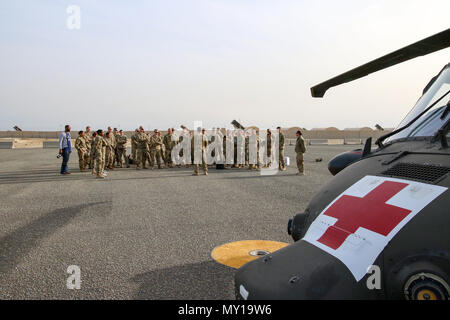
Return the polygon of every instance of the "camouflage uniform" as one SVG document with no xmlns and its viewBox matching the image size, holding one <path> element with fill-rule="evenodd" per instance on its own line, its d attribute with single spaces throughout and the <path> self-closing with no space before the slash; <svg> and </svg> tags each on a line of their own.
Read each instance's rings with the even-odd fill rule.
<svg viewBox="0 0 450 320">
<path fill-rule="evenodd" d="M 118 160 L 121 158 L 119 156 L 118 144 L 118 140 L 120 136 L 120 134 L 118 133 L 114 134 L 113 134 L 115 142 L 114 149 L 114 157 L 113 164 L 119 165 L 119 162 L 122 162 Z"/>
<path fill-rule="evenodd" d="M 201 137 L 202 141 L 201 145 L 202 161 L 202 168 L 204 172 L 205 175 L 207 175 L 208 168 L 206 158 L 206 149 L 208 145 L 208 139 L 206 135 L 204 134 L 200 134 L 199 137 Z M 194 174 L 197 175 L 199 174 L 199 164 L 195 164 L 193 159 L 194 167 Z M 191 150 L 192 158 L 194 155 L 194 138 L 195 140 L 194 136 L 191 140 Z"/>
<path fill-rule="evenodd" d="M 92 174 L 94 174 L 96 173 L 94 163 L 94 154 L 95 150 L 94 149 L 94 145 L 95 139 L 98 135 L 96 137 L 91 139 L 90 148 L 90 166 L 92 170 Z"/>
<path fill-rule="evenodd" d="M 171 168 L 173 167 L 173 163 L 171 155 L 172 150 L 176 143 L 175 141 L 172 141 L 173 134 L 166 134 L 163 139 L 163 143 L 165 147 L 165 154 L 164 158 L 166 167 L 170 167 Z"/>
<path fill-rule="evenodd" d="M 233 163 L 232 168 L 238 167 L 237 160 L 237 138 L 235 135 L 233 138 L 233 143 L 234 141 L 233 146 L 234 144 L 233 148 L 232 152 L 231 150 L 229 151 L 234 153 L 233 154 Z"/>
<path fill-rule="evenodd" d="M 158 168 L 161 168 L 162 156 L 162 149 L 163 141 L 162 137 L 159 136 L 155 134 L 151 136 L 150 141 L 150 165 L 153 169 L 153 167 L 155 163 L 156 162 L 158 166 Z M 155 160 L 156 157 L 156 161 Z"/>
<path fill-rule="evenodd" d="M 104 170 L 106 166 L 106 161 L 107 149 L 108 143 L 104 136 L 99 136 L 101 137 L 103 141 L 102 146 L 102 158 L 101 165 L 102 163 L 101 172 L 102 176 L 103 174 L 105 170 Z M 97 174 L 99 173 L 97 170 Z"/>
<path fill-rule="evenodd" d="M 215 138 L 215 135 L 212 135 L 208 143 L 211 144 L 213 144 L 215 140 L 216 136 Z M 214 148 L 211 152 L 211 157 L 215 160 L 216 158 L 215 150 Z M 215 165 L 216 163 L 214 160 L 213 164 L 210 165 Z"/>
<path fill-rule="evenodd" d="M 104 167 L 108 169 L 112 168 L 112 162 L 114 158 L 114 155 L 112 151 L 111 138 L 104 137 L 104 139 L 106 143 L 106 147 L 104 156 L 105 160 Z"/>
<path fill-rule="evenodd" d="M 250 136 L 246 135 L 245 140 L 245 166 L 248 166 L 249 164 L 249 137 Z"/>
<path fill-rule="evenodd" d="M 182 143 L 184 137 L 182 136 L 184 135 L 180 135 L 178 139 L 178 140 L 177 144 Z M 182 148 L 179 153 L 179 157 L 182 158 L 184 155 L 184 151 Z M 188 164 L 186 162 L 185 164 L 183 159 L 182 165 L 183 164 L 187 165 L 186 166 L 187 168 Z M 181 167 L 181 163 L 177 165 L 179 166 L 177 167 Z"/>
<path fill-rule="evenodd" d="M 131 155 L 135 164 L 136 164 L 137 160 L 137 150 L 138 144 L 136 138 L 138 134 L 138 132 L 134 132 L 131 136 Z"/>
<path fill-rule="evenodd" d="M 107 140 L 107 145 L 105 159 L 105 167 L 111 169 L 113 169 L 114 165 L 115 156 L 116 140 L 113 133 L 111 131 L 109 138 L 105 138 L 106 142 Z"/>
<path fill-rule="evenodd" d="M 256 153 L 257 159 L 256 164 L 249 164 L 249 165 L 248 169 L 250 170 L 255 169 L 259 169 L 260 167 L 260 152 L 259 154 L 260 146 L 260 138 L 257 134 L 256 139 Z"/>
<path fill-rule="evenodd" d="M 94 162 L 94 169 L 98 177 L 103 177 L 104 169 L 105 154 L 107 143 L 105 139 L 102 136 L 98 135 L 97 136 L 93 141 L 93 145 L 92 147 Z"/>
<path fill-rule="evenodd" d="M 116 137 L 117 145 L 117 150 L 116 148 L 118 155 L 118 164 L 121 168 L 123 165 L 123 159 L 125 159 L 125 163 L 127 167 L 128 168 L 129 168 L 129 164 L 128 160 L 126 147 L 127 141 L 127 137 L 123 135 L 119 135 Z"/>
<path fill-rule="evenodd" d="M 226 163 L 226 153 L 227 155 L 226 145 L 227 139 L 226 141 L 226 136 L 224 136 L 223 139 L 223 159 L 224 167 L 227 168 L 230 166 Z"/>
<path fill-rule="evenodd" d="M 267 135 L 266 138 L 266 147 L 267 151 L 266 153 L 267 157 L 265 162 L 265 166 L 268 167 L 270 167 L 271 163 L 272 151 L 272 137 L 271 135 Z"/>
<path fill-rule="evenodd" d="M 140 164 L 145 169 L 147 169 L 146 164 L 146 163 L 149 159 L 150 156 L 149 151 L 149 139 L 148 135 L 144 132 L 140 132 L 136 135 L 137 147 L 137 154 L 136 169 L 139 169 Z"/>
<path fill-rule="evenodd" d="M 86 167 L 88 156 L 87 149 L 86 140 L 83 136 L 79 136 L 76 140 L 75 143 L 75 147 L 78 152 L 79 161 L 79 165 L 80 171 L 84 171 Z"/>
<path fill-rule="evenodd" d="M 306 151 L 305 141 L 302 136 L 299 136 L 296 141 L 295 149 L 296 155 L 297 153 L 296 160 L 298 169 L 300 174 L 304 174 L 304 157 L 303 155 Z"/>
<path fill-rule="evenodd" d="M 279 169 L 284 170 L 285 170 L 286 166 L 284 158 L 284 153 L 285 137 L 283 133 L 281 131 L 279 134 Z"/>
<path fill-rule="evenodd" d="M 237 168 L 243 168 L 244 166 L 245 160 L 245 137 L 240 134 L 242 133 L 239 133 L 239 134 L 236 138 L 235 150 L 236 154 L 236 161 L 235 163 Z M 244 160 L 244 163 L 241 162 L 243 162 Z"/>
<path fill-rule="evenodd" d="M 91 149 L 92 141 L 92 136 L 91 132 L 87 133 L 85 131 L 84 137 L 86 142 L 87 152 L 88 154 L 86 160 L 86 165 L 90 166 L 89 167 L 89 169 L 92 169 Z"/>
<path fill-rule="evenodd" d="M 174 146 L 175 146 L 181 143 L 183 139 L 183 137 L 182 135 L 174 134 L 175 138 Z M 182 166 L 182 162 L 181 160 L 183 156 L 183 149 L 181 149 L 178 154 L 178 156 L 177 158 L 179 162 L 177 165 L 178 169 L 179 168 Z"/>
<path fill-rule="evenodd" d="M 191 167 L 189 166 L 192 164 L 193 166 L 195 158 L 194 150 L 195 152 L 194 147 L 194 134 L 192 133 L 190 137 L 191 139 L 191 162 L 192 163 L 187 166 Z"/>
</svg>

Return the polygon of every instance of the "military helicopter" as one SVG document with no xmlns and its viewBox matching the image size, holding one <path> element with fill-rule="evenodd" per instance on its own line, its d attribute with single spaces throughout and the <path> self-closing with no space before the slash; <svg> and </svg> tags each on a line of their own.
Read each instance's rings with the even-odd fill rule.
<svg viewBox="0 0 450 320">
<path fill-rule="evenodd" d="M 336 176 L 312 199 L 304 213 L 297 214 L 289 221 L 288 232 L 296 242 L 290 245 L 242 266 L 235 274 L 235 290 L 237 299 L 375 299 L 448 300 L 450 291 L 450 234 L 448 230 L 450 218 L 450 151 L 448 144 L 450 125 L 450 64 L 447 64 L 426 86 L 419 100 L 395 130 L 379 138 L 374 149 L 370 137 L 366 142 L 363 149 L 341 154 L 329 162 L 329 169 Z M 313 87 L 311 91 L 313 97 L 322 97 L 329 88 L 351 81 L 402 62 L 446 48 L 450 46 L 450 28 L 439 33 L 358 67 Z"/>
</svg>

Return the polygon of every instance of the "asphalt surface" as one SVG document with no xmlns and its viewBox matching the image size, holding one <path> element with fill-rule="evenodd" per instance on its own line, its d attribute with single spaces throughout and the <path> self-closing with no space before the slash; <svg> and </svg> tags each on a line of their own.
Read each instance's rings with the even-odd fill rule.
<svg viewBox="0 0 450 320">
<path fill-rule="evenodd" d="M 263 176 L 258 172 L 241 169 L 220 170 L 210 169 L 208 176 L 192 176 L 192 169 L 181 168 L 153 170 L 118 169 L 110 172 L 105 180 L 97 179 L 89 173 L 79 173 L 77 153 L 72 154 L 69 165 L 72 175 L 64 176 L 58 174 L 61 160 L 56 158 L 56 149 L 24 149 L 0 150 L 0 299 L 234 299 L 234 269 L 219 264 L 211 258 L 211 251 L 217 246 L 233 241 L 257 239 L 292 242 L 286 231 L 287 222 L 295 213 L 303 211 L 315 193 L 332 178 L 327 169 L 327 163 L 335 155 L 358 146 L 310 146 L 305 155 L 306 176 L 297 176 L 293 146 L 287 146 L 286 155 L 291 157 L 291 165 L 288 170 L 273 176 Z M 69 265 L 78 265 L 81 270 L 81 290 L 69 290 L 66 286 Z M 323 162 L 315 162 L 315 158 L 323 158 Z"/>
</svg>

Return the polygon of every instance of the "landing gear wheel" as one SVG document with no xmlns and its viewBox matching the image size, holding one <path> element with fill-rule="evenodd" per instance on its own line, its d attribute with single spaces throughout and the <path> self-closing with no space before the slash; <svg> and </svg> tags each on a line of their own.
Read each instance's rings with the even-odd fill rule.
<svg viewBox="0 0 450 320">
<path fill-rule="evenodd" d="M 449 292 L 450 290 L 448 284 L 441 278 L 433 274 L 425 273 L 421 273 L 413 276 L 409 278 L 405 285 L 404 292 L 407 300 L 449 300 Z"/>
</svg>

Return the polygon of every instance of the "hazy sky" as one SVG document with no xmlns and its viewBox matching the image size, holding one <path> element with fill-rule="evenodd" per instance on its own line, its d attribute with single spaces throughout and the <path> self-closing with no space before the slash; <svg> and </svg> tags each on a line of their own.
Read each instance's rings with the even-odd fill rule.
<svg viewBox="0 0 450 320">
<path fill-rule="evenodd" d="M 339 128 L 381 125 L 385 127 L 396 126 L 413 105 L 426 84 L 450 59 L 449 49 L 410 61 L 352 83 L 328 90 L 324 100 L 310 97 L 310 87 L 361 64 L 450 27 L 450 0 L 357 0 L 353 1 L 213 0 L 69 0 L 1 0 L 0 5 L 0 130 L 11 130 L 14 124 L 25 130 L 58 130 L 67 122 L 76 130 L 88 124 L 95 128 L 111 125 L 130 130 L 141 124 L 148 128 L 179 127 L 180 123 L 192 128 L 194 121 L 202 121 L 205 127 L 226 126 L 236 117 L 244 125 L 258 125 L 262 127 L 299 126 L 308 128 L 335 126 Z M 70 4 L 81 8 L 81 29 L 69 30 L 66 24 L 69 15 L 66 10 Z"/>
</svg>

